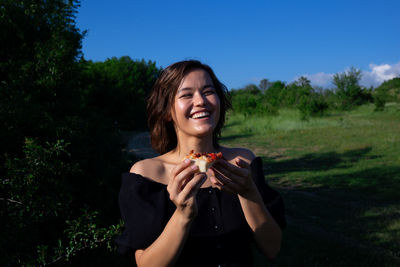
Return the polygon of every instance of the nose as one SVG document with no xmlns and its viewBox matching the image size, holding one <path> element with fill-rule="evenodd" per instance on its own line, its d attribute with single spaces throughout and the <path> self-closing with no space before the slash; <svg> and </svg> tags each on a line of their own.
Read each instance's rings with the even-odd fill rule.
<svg viewBox="0 0 400 267">
<path fill-rule="evenodd" d="M 206 97 L 200 93 L 198 92 L 194 94 L 193 102 L 195 106 L 204 106 L 206 101 Z"/>
</svg>

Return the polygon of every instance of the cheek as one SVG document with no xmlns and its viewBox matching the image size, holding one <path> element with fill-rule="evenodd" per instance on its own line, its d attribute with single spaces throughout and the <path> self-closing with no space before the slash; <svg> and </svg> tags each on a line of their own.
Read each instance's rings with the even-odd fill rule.
<svg viewBox="0 0 400 267">
<path fill-rule="evenodd" d="M 177 102 L 176 106 L 175 107 L 176 111 L 180 113 L 183 113 L 185 110 L 185 104 L 181 102 Z"/>
<path fill-rule="evenodd" d="M 184 102 L 180 101 L 176 101 L 174 106 L 174 110 L 171 112 L 173 113 L 175 118 L 177 117 L 184 116 L 186 115 L 187 109 L 186 105 L 187 106 Z"/>
<path fill-rule="evenodd" d="M 217 120 L 219 120 L 220 112 L 221 107 L 219 98 L 217 96 L 214 100 L 213 105 L 214 103 L 215 111 L 216 109 Z"/>
</svg>

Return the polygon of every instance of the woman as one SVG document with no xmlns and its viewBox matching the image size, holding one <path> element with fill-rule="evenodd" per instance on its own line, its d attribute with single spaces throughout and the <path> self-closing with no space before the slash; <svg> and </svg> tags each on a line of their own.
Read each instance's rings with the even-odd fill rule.
<svg viewBox="0 0 400 267">
<path fill-rule="evenodd" d="M 124 174 L 119 198 L 122 216 L 125 222 L 125 231 L 117 240 L 118 248 L 121 253 L 133 252 L 136 263 L 140 266 L 252 266 L 251 242 L 255 241 L 260 250 L 269 258 L 274 258 L 279 253 L 281 242 L 281 230 L 285 225 L 283 204 L 277 193 L 265 184 L 260 157 L 256 158 L 251 151 L 241 148 L 231 148 L 220 146 L 217 139 L 225 120 L 225 112 L 231 106 L 225 86 L 221 84 L 210 67 L 194 60 L 176 62 L 165 69 L 155 84 L 148 101 L 147 112 L 153 148 L 161 154 L 157 157 L 143 160 L 133 164 L 129 174 Z M 199 172 L 198 167 L 187 160 L 181 161 L 191 150 L 198 152 L 222 152 L 224 158 L 219 160 L 205 173 Z"/>
</svg>

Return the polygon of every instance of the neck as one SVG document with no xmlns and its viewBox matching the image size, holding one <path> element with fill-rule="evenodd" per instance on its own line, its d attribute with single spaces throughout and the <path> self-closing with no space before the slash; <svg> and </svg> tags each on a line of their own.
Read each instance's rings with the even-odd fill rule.
<svg viewBox="0 0 400 267">
<path fill-rule="evenodd" d="M 213 137 L 214 136 L 211 135 L 204 137 L 193 137 L 193 136 L 188 138 L 184 137 L 178 138 L 178 143 L 176 148 L 174 151 L 177 155 L 180 158 L 182 158 L 186 155 L 193 149 L 195 153 L 202 152 L 210 153 L 212 152 L 216 152 L 216 149 L 213 144 Z"/>
</svg>

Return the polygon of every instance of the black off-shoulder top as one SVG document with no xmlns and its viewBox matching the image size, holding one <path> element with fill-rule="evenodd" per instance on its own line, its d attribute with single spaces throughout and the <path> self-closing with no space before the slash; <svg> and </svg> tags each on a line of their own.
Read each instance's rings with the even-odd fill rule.
<svg viewBox="0 0 400 267">
<path fill-rule="evenodd" d="M 178 261 L 175 266 L 197 266 L 246 267 L 253 266 L 251 246 L 253 239 L 251 231 L 246 221 L 237 196 L 209 187 L 200 189 L 197 196 L 198 214 L 193 223 L 190 232 Z M 170 200 L 166 185 L 156 182 L 135 173 L 123 173 L 119 198 L 119 203 L 122 217 L 125 223 L 125 230 L 116 240 L 117 247 L 120 254 L 131 255 L 134 261 L 133 252 L 138 249 L 143 249 L 151 245 L 162 232 L 175 210 L 175 206 Z M 271 214 L 283 230 L 286 225 L 283 202 L 281 196 L 265 182 L 264 177 L 261 158 L 257 157 L 252 161 L 251 166 L 253 177 L 267 207 Z"/>
</svg>

